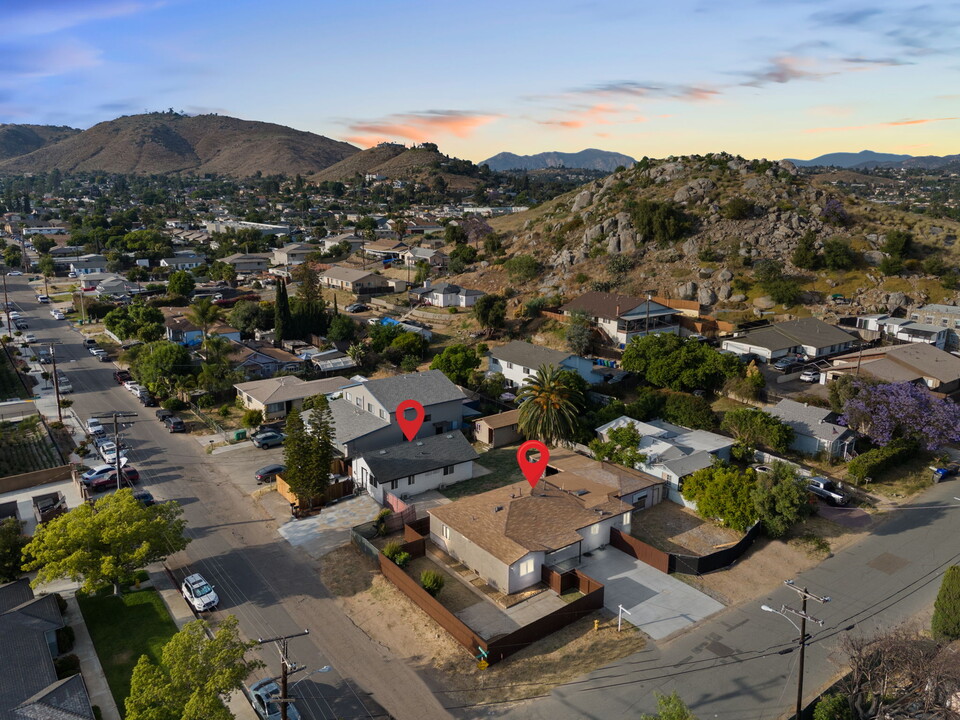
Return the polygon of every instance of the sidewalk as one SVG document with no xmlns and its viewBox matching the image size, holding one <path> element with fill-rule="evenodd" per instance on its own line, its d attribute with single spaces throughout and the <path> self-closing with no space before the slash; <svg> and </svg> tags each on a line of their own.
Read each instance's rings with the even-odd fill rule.
<svg viewBox="0 0 960 720">
<path fill-rule="evenodd" d="M 66 622 L 74 628 L 75 642 L 73 652 L 79 658 L 82 677 L 92 704 L 100 707 L 104 720 L 120 720 L 120 714 L 108 685 L 101 665 L 75 597 L 72 593 L 63 595 L 68 606 Z"/>
</svg>

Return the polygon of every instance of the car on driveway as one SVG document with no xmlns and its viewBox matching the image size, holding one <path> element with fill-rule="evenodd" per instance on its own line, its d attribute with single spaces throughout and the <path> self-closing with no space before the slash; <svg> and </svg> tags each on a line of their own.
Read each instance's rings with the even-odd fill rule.
<svg viewBox="0 0 960 720">
<path fill-rule="evenodd" d="M 42 304 L 49 304 L 50 300 L 49 296 L 45 295 L 38 295 L 37 298 L 38 302 Z"/>
<path fill-rule="evenodd" d="M 7 273 L 7 276 L 22 276 L 24 272 L 18 271 L 11 271 Z"/>
<path fill-rule="evenodd" d="M 126 370 L 117 370 L 113 375 L 118 384 L 124 384 L 128 382 L 133 380 L 132 376 L 130 372 Z"/>
<path fill-rule="evenodd" d="M 280 446 L 287 436 L 280 432 L 272 430 L 268 430 L 259 432 L 250 438 L 255 447 L 263 449 Z"/>
<path fill-rule="evenodd" d="M 345 307 L 345 312 L 354 313 L 365 312 L 370 309 L 367 305 L 360 303 L 353 303 Z"/>
<path fill-rule="evenodd" d="M 181 587 L 181 592 L 183 596 L 196 612 L 201 612 L 215 609 L 219 602 L 219 598 L 214 589 L 199 573 L 187 576 L 184 580 Z"/>
<path fill-rule="evenodd" d="M 821 476 L 815 476 L 808 479 L 807 489 L 815 495 L 832 505 L 845 505 L 849 502 L 850 496 L 843 489 L 839 483 Z"/>
<path fill-rule="evenodd" d="M 809 368 L 802 371 L 800 375 L 799 380 L 803 382 L 814 383 L 818 383 L 820 380 L 820 373 L 818 369 Z"/>
<path fill-rule="evenodd" d="M 274 481 L 278 473 L 282 473 L 286 470 L 286 466 L 281 464 L 272 464 L 260 468 L 255 473 L 255 478 L 258 484 L 262 484 L 269 483 Z"/>
<path fill-rule="evenodd" d="M 251 685 L 249 689 L 254 709 L 261 720 L 281 720 L 281 704 L 275 700 L 280 696 L 280 689 L 275 680 L 271 678 L 265 678 Z M 290 702 L 287 706 L 287 714 L 288 720 L 300 720 L 301 716 L 294 703 Z"/>
<path fill-rule="evenodd" d="M 785 357 L 779 359 L 773 363 L 773 367 L 777 370 L 784 372 L 789 371 L 796 364 L 796 360 L 791 357 Z"/>
<path fill-rule="evenodd" d="M 186 431 L 185 423 L 177 416 L 172 415 L 164 418 L 163 421 L 165 426 L 170 433 L 181 433 Z"/>
</svg>

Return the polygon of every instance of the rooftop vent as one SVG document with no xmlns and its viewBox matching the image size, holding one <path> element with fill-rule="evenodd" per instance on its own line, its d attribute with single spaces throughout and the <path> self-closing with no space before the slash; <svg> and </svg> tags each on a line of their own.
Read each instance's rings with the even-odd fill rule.
<svg viewBox="0 0 960 720">
<path fill-rule="evenodd" d="M 379 454 L 383 455 L 387 454 L 387 451 L 383 449 L 382 448 L 379 452 Z"/>
<path fill-rule="evenodd" d="M 503 506 L 499 505 L 497 506 L 495 506 L 493 510 L 495 514 L 496 513 L 501 511 L 504 509 Z"/>
<path fill-rule="evenodd" d="M 425 444 L 421 441 L 418 441 L 417 444 L 417 446 L 422 446 Z"/>
<path fill-rule="evenodd" d="M 585 495 L 589 493 L 589 491 L 585 489 L 580 489 L 572 492 L 577 496 L 581 496 Z"/>
<path fill-rule="evenodd" d="M 453 435 L 451 434 L 447 434 L 446 437 L 446 439 L 452 439 L 453 437 Z"/>
</svg>

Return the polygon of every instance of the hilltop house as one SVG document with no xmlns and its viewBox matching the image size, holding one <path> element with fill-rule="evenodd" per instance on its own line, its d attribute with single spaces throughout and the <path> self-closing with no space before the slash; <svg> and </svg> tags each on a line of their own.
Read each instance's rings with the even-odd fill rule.
<svg viewBox="0 0 960 720">
<path fill-rule="evenodd" d="M 444 253 L 437 249 L 421 247 L 411 247 L 400 253 L 400 258 L 405 266 L 415 266 L 421 262 L 427 263 L 432 268 L 441 268 L 446 267 L 449 261 L 449 257 Z"/>
<path fill-rule="evenodd" d="M 940 327 L 947 328 L 946 344 L 944 349 L 953 350 L 960 348 L 960 306 L 933 303 L 916 308 L 910 313 L 910 320 Z"/>
<path fill-rule="evenodd" d="M 379 503 L 384 503 L 384 495 L 387 491 L 403 499 L 426 491 L 444 487 L 473 477 L 473 465 L 478 455 L 460 431 L 430 436 L 365 452 L 352 462 L 352 478 Z"/>
<path fill-rule="evenodd" d="M 363 246 L 363 251 L 369 256 L 375 257 L 384 260 L 398 260 L 403 252 L 408 249 L 407 245 L 397 240 L 387 237 L 368 243 Z"/>
<path fill-rule="evenodd" d="M 642 337 L 648 334 L 667 333 L 680 334 L 680 327 L 676 310 L 648 299 L 605 292 L 589 292 L 560 307 L 560 311 L 569 318 L 578 313 L 584 313 L 590 321 L 607 340 L 622 349 L 635 337 Z"/>
<path fill-rule="evenodd" d="M 949 327 L 928 324 L 901 318 L 895 318 L 885 314 L 873 314 L 851 318 L 861 337 L 867 340 L 890 338 L 902 343 L 926 343 L 942 350 L 946 348 L 950 331 Z"/>
<path fill-rule="evenodd" d="M 260 410 L 265 421 L 283 418 L 294 408 L 301 409 L 304 399 L 320 394 L 332 399 L 339 396 L 345 387 L 357 384 L 357 382 L 344 377 L 332 377 L 310 381 L 305 381 L 295 376 L 284 376 L 234 384 L 238 397 L 246 410 Z"/>
<path fill-rule="evenodd" d="M 847 457 L 851 446 L 856 438 L 854 433 L 846 427 L 836 423 L 837 415 L 829 409 L 813 406 L 784 398 L 776 405 L 766 410 L 769 414 L 779 419 L 794 430 L 794 437 L 789 448 L 803 454 L 813 456 L 824 452 L 831 458 L 840 456 Z"/>
<path fill-rule="evenodd" d="M 465 396 L 440 370 L 426 371 L 373 380 L 343 389 L 342 396 L 331 401 L 330 407 L 334 423 L 336 448 L 346 458 L 398 444 L 405 438 L 396 420 L 396 407 L 405 400 L 416 399 L 423 405 L 425 414 L 418 438 L 447 433 L 463 428 L 464 404 Z M 304 413 L 304 421 L 309 425 L 310 410 Z"/>
<path fill-rule="evenodd" d="M 603 377 L 594 371 L 594 366 L 592 361 L 568 352 L 554 350 L 523 341 L 512 341 L 504 345 L 492 348 L 489 352 L 488 374 L 501 373 L 504 377 L 508 388 L 521 388 L 528 379 L 534 377 L 540 365 L 553 366 L 574 371 L 591 384 L 603 381 Z"/>
<path fill-rule="evenodd" d="M 449 283 L 442 282 L 434 285 L 429 280 L 424 282 L 423 287 L 413 289 L 409 292 L 414 298 L 423 304 L 438 307 L 472 307 L 478 298 L 484 295 L 482 291 L 465 288 Z"/>
<path fill-rule="evenodd" d="M 807 317 L 763 327 L 723 341 L 722 349 L 731 351 L 739 355 L 752 354 L 767 362 L 773 362 L 781 358 L 793 355 L 802 355 L 811 360 L 825 357 L 850 349 L 855 339 L 852 335 L 817 318 Z"/>
</svg>

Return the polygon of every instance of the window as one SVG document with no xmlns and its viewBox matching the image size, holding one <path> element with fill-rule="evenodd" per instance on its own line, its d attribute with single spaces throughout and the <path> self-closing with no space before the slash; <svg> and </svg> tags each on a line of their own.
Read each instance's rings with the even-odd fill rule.
<svg viewBox="0 0 960 720">
<path fill-rule="evenodd" d="M 380 410 L 379 411 L 379 417 L 382 419 L 386 418 L 385 417 L 384 411 L 382 409 Z"/>
<path fill-rule="evenodd" d="M 450 537 L 450 532 L 449 527 L 445 525 L 441 525 L 441 534 L 443 538 L 448 540 Z"/>
<path fill-rule="evenodd" d="M 423 422 L 427 422 L 431 421 L 431 414 L 426 414 L 425 413 Z"/>
<path fill-rule="evenodd" d="M 407 482 L 408 486 L 410 485 L 414 485 L 415 483 L 415 477 L 414 475 L 410 475 L 409 477 L 408 475 Z"/>
<path fill-rule="evenodd" d="M 534 561 L 531 557 L 522 561 L 519 566 L 519 573 L 521 576 L 528 575 L 533 572 L 534 568 Z"/>
<path fill-rule="evenodd" d="M 926 316 L 925 319 L 926 324 L 933 324 L 934 318 L 933 316 Z"/>
<path fill-rule="evenodd" d="M 525 367 L 523 367 L 523 373 L 527 375 L 531 374 L 529 373 L 531 372 L 529 368 Z"/>
<path fill-rule="evenodd" d="M 625 512 L 622 517 L 622 522 L 625 526 L 626 525 L 630 524 L 631 520 L 631 513 L 629 512 Z"/>
<path fill-rule="evenodd" d="M 591 526 L 591 535 L 595 535 L 599 534 L 600 530 L 600 526 L 599 524 L 595 524 Z"/>
<path fill-rule="evenodd" d="M 506 365 L 508 369 L 513 369 L 513 363 L 511 362 L 507 362 Z"/>
<path fill-rule="evenodd" d="M 367 412 L 371 413 L 372 414 L 373 412 L 372 407 L 372 403 L 367 402 Z"/>
<path fill-rule="evenodd" d="M 390 489 L 395 491 L 398 487 L 398 480 L 393 480 L 391 481 L 390 482 Z"/>
<path fill-rule="evenodd" d="M 454 472 L 455 466 L 447 466 L 443 468 L 443 475 L 445 476 L 454 474 Z"/>
<path fill-rule="evenodd" d="M 356 406 L 362 408 L 363 402 L 362 404 L 362 399 L 361 397 L 357 397 L 355 401 Z"/>
<path fill-rule="evenodd" d="M 347 392 L 345 392 L 344 396 L 348 401 L 352 401 L 352 398 L 351 393 Z"/>
<path fill-rule="evenodd" d="M 949 319 L 947 318 L 942 318 L 941 321 L 943 327 L 947 327 L 949 322 Z"/>
</svg>

